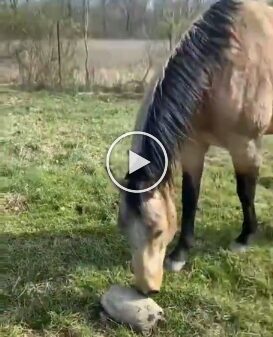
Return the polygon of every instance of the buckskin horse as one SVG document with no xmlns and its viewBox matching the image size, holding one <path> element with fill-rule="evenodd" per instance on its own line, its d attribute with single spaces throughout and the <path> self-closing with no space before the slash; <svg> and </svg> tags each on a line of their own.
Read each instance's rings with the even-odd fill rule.
<svg viewBox="0 0 273 337">
<path fill-rule="evenodd" d="M 118 219 L 118 223 L 130 243 L 132 258 L 132 268 L 135 278 L 136 287 L 143 293 L 148 294 L 159 291 L 162 283 L 164 266 L 173 271 L 180 271 L 186 262 L 188 250 L 193 246 L 194 232 L 194 224 L 205 155 L 211 145 L 219 146 L 228 150 L 233 162 L 237 185 L 237 192 L 242 206 L 243 216 L 242 230 L 232 246 L 237 250 L 243 250 L 248 246 L 251 236 L 256 232 L 257 224 L 254 201 L 258 174 L 261 161 L 261 140 L 264 135 L 273 133 L 273 9 L 265 3 L 251 0 L 247 1 L 221 0 L 211 6 L 189 29 L 178 44 L 166 64 L 156 83 L 148 93 L 139 114 L 136 130 L 144 131 L 156 137 L 165 147 L 169 161 L 167 173 L 162 183 L 152 191 L 140 194 L 121 192 Z M 151 164 L 125 177 L 124 182 L 129 189 L 143 189 L 157 180 L 163 171 L 164 161 L 162 152 L 150 138 L 144 137 L 134 141 L 132 146 L 141 155 L 150 160 Z M 174 168 L 179 160 L 182 164 L 183 179 L 182 190 L 183 213 L 180 235 L 176 246 L 169 256 L 165 258 L 166 248 L 173 239 L 177 229 L 177 221 L 176 210 L 173 199 L 173 182 Z"/>
</svg>

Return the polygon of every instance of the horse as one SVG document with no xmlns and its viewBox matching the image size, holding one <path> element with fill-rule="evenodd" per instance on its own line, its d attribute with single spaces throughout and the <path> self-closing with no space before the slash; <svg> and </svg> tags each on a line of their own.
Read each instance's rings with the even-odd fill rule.
<svg viewBox="0 0 273 337">
<path fill-rule="evenodd" d="M 261 141 L 264 135 L 273 134 L 273 8 L 261 1 L 219 0 L 194 22 L 178 43 L 168 59 L 155 84 L 149 89 L 139 113 L 136 124 L 136 130 L 148 133 L 156 137 L 164 146 L 168 156 L 168 166 L 166 174 L 159 186 L 148 192 L 136 194 L 121 191 L 120 196 L 118 216 L 118 224 L 128 241 L 132 257 L 132 268 L 136 288 L 145 295 L 160 291 L 163 278 L 164 268 L 177 272 L 181 271 L 187 260 L 188 254 L 194 243 L 194 225 L 205 156 L 210 146 L 217 146 L 226 149 L 232 158 L 237 186 L 237 193 L 242 206 L 243 220 L 241 232 L 231 246 L 234 251 L 245 251 L 257 229 L 257 221 L 255 209 L 255 194 L 261 159 Z M 163 172 L 164 160 L 162 152 L 150 138 L 144 136 L 140 139 L 136 137 L 131 147 L 152 163 L 126 176 L 123 183 L 129 189 L 142 189 L 152 185 Z M 177 217 L 174 199 L 173 178 L 177 163 L 181 163 L 183 181 L 182 186 L 182 210 L 181 229 L 177 243 L 170 255 L 165 257 L 167 249 L 177 231 Z"/>
</svg>

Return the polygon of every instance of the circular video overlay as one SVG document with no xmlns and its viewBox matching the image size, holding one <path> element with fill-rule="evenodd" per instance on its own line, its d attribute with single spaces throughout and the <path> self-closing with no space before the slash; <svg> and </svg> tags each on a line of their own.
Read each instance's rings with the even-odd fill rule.
<svg viewBox="0 0 273 337">
<path fill-rule="evenodd" d="M 145 132 L 139 131 L 132 131 L 123 134 L 116 139 L 111 145 L 108 151 L 106 158 L 106 166 L 108 174 L 113 183 L 118 187 L 123 190 L 130 193 L 142 193 L 147 192 L 153 189 L 159 185 L 162 181 L 167 171 L 168 165 L 168 159 L 166 150 L 162 144 L 157 138 L 150 134 Z M 164 169 L 159 179 L 151 186 L 147 188 L 138 190 L 130 189 L 126 187 L 121 185 L 114 176 L 111 170 L 110 165 L 110 161 L 112 152 L 117 144 L 125 138 L 128 137 L 134 136 L 136 135 L 143 136 L 151 138 L 154 141 L 159 145 L 163 153 L 164 157 Z M 150 161 L 131 150 L 130 150 L 128 154 L 128 170 L 129 174 L 130 174 L 152 163 Z"/>
</svg>

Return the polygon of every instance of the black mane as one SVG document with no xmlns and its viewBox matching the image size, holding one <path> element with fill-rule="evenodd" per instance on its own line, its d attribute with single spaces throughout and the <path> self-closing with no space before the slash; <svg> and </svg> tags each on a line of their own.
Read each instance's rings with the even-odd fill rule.
<svg viewBox="0 0 273 337">
<path fill-rule="evenodd" d="M 210 7 L 200 19 L 192 25 L 190 29 L 176 47 L 175 51 L 169 59 L 163 73 L 162 79 L 159 80 L 155 87 L 152 101 L 148 109 L 145 122 L 142 131 L 146 132 L 151 134 L 161 141 L 166 150 L 168 156 L 169 162 L 168 170 L 164 180 L 165 182 L 170 181 L 175 163 L 176 154 L 178 148 L 183 142 L 189 133 L 192 117 L 196 111 L 202 99 L 205 92 L 209 86 L 209 81 L 215 69 L 220 66 L 223 58 L 223 51 L 228 48 L 235 15 L 241 5 L 241 1 L 231 0 L 220 0 Z M 128 177 L 128 184 L 129 188 L 139 189 L 139 185 L 144 181 L 156 181 L 162 173 L 164 168 L 164 160 L 163 153 L 153 140 L 147 137 L 143 137 L 139 154 L 151 161 L 151 163 Z M 138 198 L 137 195 L 130 195 L 131 203 L 135 206 Z"/>
</svg>

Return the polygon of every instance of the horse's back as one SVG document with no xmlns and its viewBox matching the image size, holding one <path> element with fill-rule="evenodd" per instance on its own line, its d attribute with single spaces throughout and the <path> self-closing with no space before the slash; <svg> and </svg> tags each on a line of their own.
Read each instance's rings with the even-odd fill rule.
<svg viewBox="0 0 273 337">
<path fill-rule="evenodd" d="M 205 114 L 199 114 L 200 120 L 196 122 L 201 128 L 206 129 L 205 133 L 215 139 L 215 142 L 225 146 L 229 141 L 231 134 L 242 134 L 250 138 L 254 138 L 273 131 L 273 20 L 273 9 L 263 2 L 249 1 L 243 3 L 235 18 L 230 40 L 230 46 L 226 51 L 223 66 L 220 71 L 216 71 L 212 81 L 212 85 L 204 106 Z"/>
<path fill-rule="evenodd" d="M 244 75 L 245 81 L 242 112 L 245 116 L 246 123 L 250 125 L 250 130 L 259 133 L 267 133 L 273 130 L 273 39 L 273 8 L 263 1 L 246 1 L 242 7 L 241 13 L 237 18 L 235 25 L 235 40 L 237 35 L 241 44 L 240 49 L 244 62 Z M 236 67 L 236 60 L 234 69 L 242 67 Z M 238 59 L 240 64 L 240 56 Z"/>
</svg>

